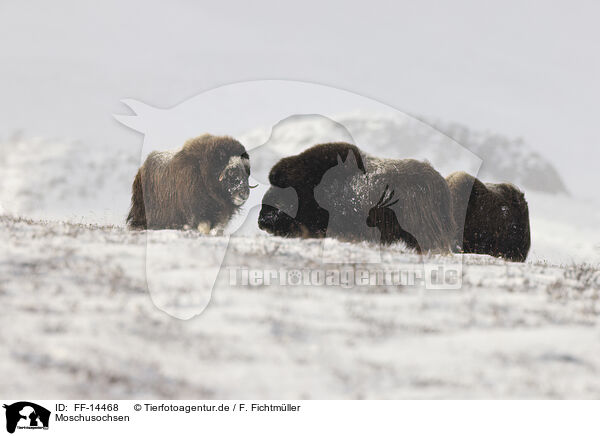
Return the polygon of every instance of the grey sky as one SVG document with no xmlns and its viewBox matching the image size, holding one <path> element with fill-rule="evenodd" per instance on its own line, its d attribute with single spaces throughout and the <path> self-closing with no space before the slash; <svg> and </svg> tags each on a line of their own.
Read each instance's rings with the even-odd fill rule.
<svg viewBox="0 0 600 436">
<path fill-rule="evenodd" d="M 405 111 L 462 123 L 477 129 L 486 128 L 511 136 L 521 136 L 556 165 L 573 192 L 600 199 L 597 167 L 600 139 L 597 123 L 600 96 L 599 16 L 600 4 L 591 2 L 488 2 L 466 1 L 440 2 L 334 2 L 306 1 L 289 5 L 273 1 L 208 4 L 191 0 L 165 3 L 105 0 L 93 9 L 90 2 L 70 1 L 0 2 L 0 138 L 18 129 L 37 134 L 141 147 L 139 138 L 111 118 L 111 113 L 127 111 L 118 101 L 126 96 L 167 108 L 204 90 L 230 82 L 269 78 L 305 80 L 343 88 L 381 101 Z"/>
</svg>

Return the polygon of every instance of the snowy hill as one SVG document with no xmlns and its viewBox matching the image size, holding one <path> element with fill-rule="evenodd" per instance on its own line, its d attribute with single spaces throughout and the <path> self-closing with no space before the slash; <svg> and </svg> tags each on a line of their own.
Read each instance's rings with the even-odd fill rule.
<svg viewBox="0 0 600 436">
<path fill-rule="evenodd" d="M 2 240 L 0 302 L 4 314 L 0 319 L 0 371 L 4 374 L 35 374 L 35 377 L 1 377 L 0 390 L 6 397 L 73 398 L 386 398 L 598 398 L 600 394 L 600 272 L 597 267 L 507 263 L 484 256 L 464 256 L 462 289 L 435 291 L 416 286 L 321 286 L 317 285 L 249 286 L 228 282 L 230 268 L 315 269 L 321 242 L 313 240 L 286 240 L 264 236 L 232 238 L 226 261 L 206 312 L 185 323 L 158 311 L 148 296 L 144 261 L 147 241 L 177 244 L 183 254 L 192 247 L 228 244 L 225 237 L 199 237 L 189 232 L 131 232 L 122 228 L 28 221 L 4 217 L 0 219 L 0 236 Z M 382 253 L 385 265 L 420 266 L 420 257 L 389 246 Z M 174 280 L 162 289 L 177 304 L 185 305 L 189 298 Z M 366 254 L 375 247 L 334 242 L 334 249 Z M 164 254 L 163 263 L 187 261 L 183 258 Z M 358 265 L 329 265 L 331 270 Z"/>
<path fill-rule="evenodd" d="M 496 133 L 478 131 L 474 131 L 458 123 L 446 123 L 438 121 L 431 121 L 432 126 L 455 140 L 482 158 L 483 164 L 479 174 L 482 180 L 496 182 L 509 181 L 515 184 L 525 191 L 529 190 L 552 193 L 567 193 L 567 189 L 565 184 L 555 167 L 546 159 L 533 149 L 521 138 L 512 139 Z"/>
<path fill-rule="evenodd" d="M 81 141 L 63 141 L 39 138 L 24 138 L 17 135 L 0 143 L 0 172 L 3 178 L 0 188 L 0 210 L 20 216 L 33 217 L 41 219 L 54 219 L 103 224 L 113 223 L 118 224 L 123 223 L 130 200 L 131 183 L 139 165 L 139 157 L 134 150 L 115 151 L 114 147 L 105 149 L 92 147 Z"/>
</svg>

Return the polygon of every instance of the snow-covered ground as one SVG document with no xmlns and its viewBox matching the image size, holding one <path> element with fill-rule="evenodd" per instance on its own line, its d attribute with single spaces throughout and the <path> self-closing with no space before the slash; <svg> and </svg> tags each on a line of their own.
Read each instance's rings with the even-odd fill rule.
<svg viewBox="0 0 600 436">
<path fill-rule="evenodd" d="M 406 286 L 245 285 L 231 282 L 231 270 L 365 270 L 422 268 L 424 259 L 397 246 L 383 247 L 329 241 L 329 249 L 346 262 L 322 265 L 322 240 L 281 240 L 257 231 L 255 208 L 236 236 L 229 238 L 174 231 L 132 232 L 123 227 L 131 181 L 140 159 L 133 150 L 91 149 L 80 143 L 15 137 L 1 143 L 0 226 L 0 306 L 4 309 L 0 322 L 0 374 L 0 391 L 5 397 L 56 398 L 478 398 L 600 398 L 600 228 L 600 206 L 573 195 L 525 190 L 531 214 L 532 248 L 527 263 L 517 264 L 478 255 L 426 257 L 428 264 L 462 263 L 462 286 L 456 290 L 427 290 L 422 285 Z M 207 309 L 189 321 L 181 321 L 158 309 L 154 302 L 178 313 L 192 312 L 198 301 L 181 283 L 204 279 L 201 268 L 219 268 L 218 250 L 227 252 Z M 514 173 L 521 185 L 532 168 L 544 168 L 543 159 L 530 154 L 522 143 L 500 142 L 521 156 L 533 156 Z M 280 130 L 282 143 L 314 142 L 310 133 L 302 139 Z M 171 265 L 182 269 L 176 280 L 168 272 Z M 362 263 L 380 254 L 381 263 Z M 362 131 L 368 139 L 371 122 Z M 265 134 L 257 131 L 246 138 Z"/>
<path fill-rule="evenodd" d="M 453 291 L 424 290 L 420 287 L 374 286 L 257 286 L 231 285 L 228 272 L 233 267 L 314 269 L 321 242 L 308 240 L 285 240 L 263 236 L 232 238 L 223 270 L 206 311 L 190 321 L 179 321 L 158 310 L 151 302 L 145 280 L 145 251 L 148 234 L 115 227 L 32 221 L 4 217 L 0 219 L 0 236 L 4 240 L 0 266 L 0 304 L 4 310 L 0 322 L 0 373 L 12 375 L 0 378 L 0 392 L 8 397 L 63 398 L 231 398 L 248 397 L 281 398 L 598 398 L 600 394 L 600 301 L 600 271 L 597 266 L 572 265 L 558 266 L 535 262 L 516 264 L 476 255 L 463 256 L 463 288 Z M 419 257 L 391 246 L 381 254 L 385 265 L 419 265 Z M 185 246 L 198 243 L 197 235 L 187 232 L 169 232 L 170 238 L 162 238 Z M 376 247 L 334 243 L 340 249 L 368 252 Z M 226 245 L 226 237 L 206 237 L 206 245 Z M 181 295 L 180 304 L 187 302 L 183 291 L 174 286 L 164 291 Z"/>
</svg>

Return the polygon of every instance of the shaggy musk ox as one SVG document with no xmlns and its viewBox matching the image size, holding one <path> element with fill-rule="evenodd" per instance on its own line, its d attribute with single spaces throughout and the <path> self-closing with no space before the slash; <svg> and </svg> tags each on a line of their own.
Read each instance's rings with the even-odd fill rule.
<svg viewBox="0 0 600 436">
<path fill-rule="evenodd" d="M 361 151 L 354 145 L 340 142 L 316 145 L 297 155 L 281 159 L 272 169 L 269 176 L 272 188 L 265 194 L 259 218 L 259 227 L 275 235 L 287 237 L 320 237 L 331 236 L 342 240 L 359 241 L 375 241 L 383 243 L 402 241 L 419 251 L 446 251 L 450 250 L 455 226 L 451 209 L 451 198 L 447 183 L 442 176 L 427 163 L 409 159 L 400 160 L 376 158 Z M 282 196 L 283 188 L 293 188 L 297 197 L 297 211 L 293 217 L 289 212 L 292 199 Z M 393 198 L 387 193 L 388 189 L 393 192 Z"/>
<path fill-rule="evenodd" d="M 271 170 L 269 174 L 269 181 L 274 188 L 269 189 L 264 196 L 258 222 L 260 228 L 277 236 L 314 238 L 325 237 L 329 218 L 329 212 L 318 204 L 314 197 L 314 189 L 319 185 L 324 174 L 339 163 L 339 158 L 346 160 L 350 152 L 353 154 L 357 163 L 356 168 L 364 174 L 365 170 L 359 149 L 354 145 L 343 143 L 330 143 L 312 147 L 298 155 L 281 159 Z M 292 218 L 289 213 L 298 202 L 296 216 Z M 284 191 L 276 188 L 293 188 L 294 192 Z"/>
<path fill-rule="evenodd" d="M 456 172 L 447 177 L 447 181 L 452 194 L 454 209 L 455 220 L 457 224 L 457 239 L 462 242 L 462 251 L 466 253 L 486 254 L 521 262 L 526 259 L 530 246 L 530 228 L 528 206 L 523 193 L 513 185 L 508 183 L 497 184 L 483 183 L 475 177 L 463 172 Z"/>
<path fill-rule="evenodd" d="M 250 173 L 249 157 L 244 147 L 237 141 L 230 137 L 205 134 L 187 141 L 181 149 L 173 151 L 153 152 L 149 155 L 135 177 L 132 189 L 132 204 L 127 220 L 131 228 L 139 229 L 192 228 L 207 234 L 212 229 L 222 229 L 249 196 L 249 187 L 248 180 Z"/>
</svg>

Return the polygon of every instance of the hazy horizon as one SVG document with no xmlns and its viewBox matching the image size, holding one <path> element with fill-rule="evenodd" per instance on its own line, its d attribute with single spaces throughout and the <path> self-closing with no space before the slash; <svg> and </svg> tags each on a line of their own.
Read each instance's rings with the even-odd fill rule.
<svg viewBox="0 0 600 436">
<path fill-rule="evenodd" d="M 0 6 L 2 69 L 1 74 L 0 139 L 22 129 L 28 134 L 96 142 L 100 146 L 141 147 L 141 138 L 112 119 L 112 114 L 128 112 L 119 101 L 129 96 L 159 107 L 170 107 L 204 91 L 223 84 L 256 79 L 290 79 L 325 84 L 373 98 L 408 113 L 462 123 L 471 128 L 523 139 L 555 165 L 573 195 L 600 200 L 596 161 L 600 156 L 600 134 L 595 127 L 598 110 L 600 59 L 595 48 L 600 32 L 594 22 L 600 7 L 592 2 L 543 4 L 543 9 L 518 2 L 433 4 L 426 2 L 385 5 L 376 1 L 367 8 L 342 3 L 338 5 L 304 2 L 302 7 L 284 14 L 275 2 L 261 2 L 229 7 L 181 0 L 162 7 L 156 2 L 106 2 L 95 8 L 72 0 L 58 2 L 4 3 Z"/>
</svg>

